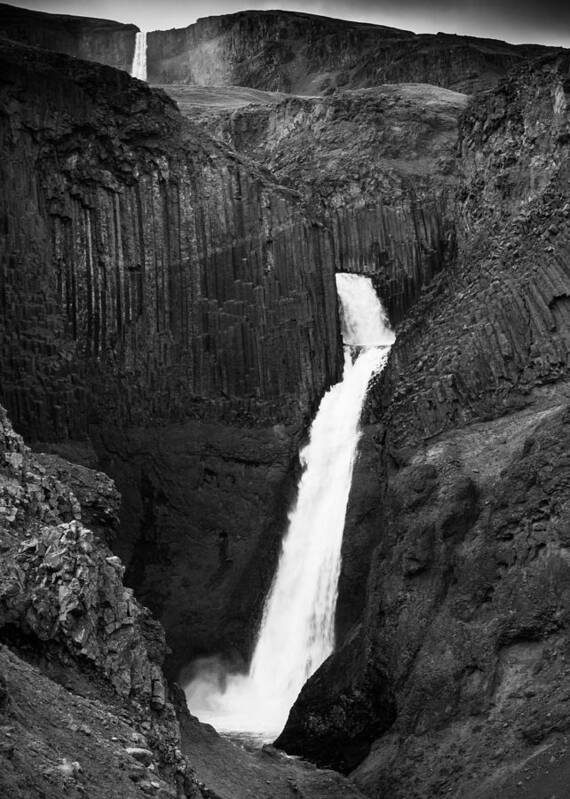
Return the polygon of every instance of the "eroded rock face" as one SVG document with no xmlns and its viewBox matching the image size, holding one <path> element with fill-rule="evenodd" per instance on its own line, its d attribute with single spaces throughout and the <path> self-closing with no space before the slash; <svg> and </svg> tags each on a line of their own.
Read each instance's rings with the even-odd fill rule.
<svg viewBox="0 0 570 799">
<path fill-rule="evenodd" d="M 120 436 L 113 430 L 101 430 L 98 448 L 103 454 L 102 467 L 119 478 L 123 496 L 121 536 L 115 542 L 114 549 L 129 566 L 126 580 L 137 588 L 137 596 L 159 614 L 168 632 L 168 640 L 173 653 L 169 659 L 169 673 L 174 675 L 194 657 L 220 651 L 243 662 L 249 652 L 266 593 L 273 576 L 289 509 L 292 504 L 298 468 L 296 451 L 302 430 L 280 425 L 257 428 L 195 421 L 169 427 L 130 429 Z"/>
<path fill-rule="evenodd" d="M 137 28 L 134 24 L 123 24 L 106 20 L 75 16 L 51 14 L 0 4 L 0 35 L 9 39 L 40 48 L 64 53 L 79 58 L 95 61 L 130 72 L 133 61 Z"/>
<path fill-rule="evenodd" d="M 93 473 L 90 484 L 104 487 L 96 504 L 92 494 L 78 498 L 61 478 L 65 468 L 61 459 L 52 472 L 50 458 L 36 458 L 12 429 L 4 409 L 0 410 L 0 663 L 3 689 L 3 718 L 10 734 L 0 740 L 0 757 L 3 761 L 0 784 L 12 797 L 26 796 L 25 787 L 45 785 L 46 795 L 55 796 L 66 781 L 72 796 L 84 780 L 95 779 L 94 796 L 103 796 L 109 775 L 94 777 L 81 754 L 83 765 L 74 766 L 74 758 L 55 758 L 56 750 L 44 729 L 64 715 L 59 752 L 80 749 L 72 738 L 78 734 L 92 737 L 91 748 L 112 748 L 126 763 L 127 773 L 116 776 L 119 781 L 125 778 L 124 795 L 134 795 L 128 776 L 129 752 L 116 743 L 109 728 L 135 737 L 146 745 L 159 789 L 176 791 L 177 780 L 183 796 L 195 798 L 201 796 L 189 766 L 180 753 L 179 731 L 162 668 L 166 653 L 165 635 L 161 626 L 122 583 L 123 563 L 82 521 L 84 508 L 88 518 L 95 504 L 99 511 L 106 505 L 109 528 L 116 523 L 116 492 L 109 492 L 109 478 Z M 22 734 L 33 694 L 35 721 L 29 721 L 27 737 Z M 40 769 L 31 774 L 28 763 L 32 749 Z M 35 745 L 30 748 L 29 729 L 36 732 Z M 108 761 L 107 771 L 122 768 Z M 81 472 L 83 487 L 87 481 L 86 469 Z M 86 698 L 73 700 L 70 692 Z M 144 772 L 137 781 L 147 778 Z"/>
<path fill-rule="evenodd" d="M 2 47 L 5 158 L 2 177 L 7 189 L 3 211 L 8 245 L 3 257 L 8 271 L 5 324 L 7 349 L 19 349 L 13 367 L 2 371 L 2 393 L 20 428 L 32 439 L 82 438 L 89 424 L 114 419 L 120 426 L 186 418 L 236 419 L 240 422 L 300 418 L 337 374 L 337 317 L 330 244 L 317 225 L 300 209 L 297 195 L 272 183 L 257 167 L 247 166 L 201 130 L 184 120 L 166 97 L 114 70 L 5 43 Z M 24 299 L 39 303 L 33 320 L 19 310 Z M 49 358 L 49 380 L 39 388 L 39 376 Z M 37 181 L 37 193 L 28 194 L 25 181 Z M 28 375 L 25 388 L 19 378 L 19 368 Z"/>
<path fill-rule="evenodd" d="M 151 795 L 167 799 L 247 799 L 253 790 L 258 795 L 268 791 L 278 799 L 286 799 L 295 791 L 313 799 L 363 799 L 364 794 L 350 781 L 330 771 L 320 772 L 309 764 L 299 764 L 275 751 L 251 754 L 220 737 L 189 714 L 181 688 L 167 685 L 161 668 L 166 650 L 163 628 L 122 583 L 123 564 L 82 521 L 84 508 L 89 515 L 94 506 L 92 493 L 78 500 L 61 478 L 68 474 L 77 479 L 74 466 L 52 456 L 35 456 L 12 429 L 4 410 L 0 407 L 0 721 L 0 792 L 11 799 L 28 799 L 32 794 L 57 799 L 64 794 L 74 799 L 87 795 L 100 799 L 118 795 L 131 799 Z M 80 487 L 99 484 L 104 488 L 96 506 L 99 510 L 108 500 L 110 512 L 115 498 L 108 490 L 109 478 L 82 468 Z"/>
<path fill-rule="evenodd" d="M 569 400 L 567 356 L 569 322 L 565 297 L 569 293 L 565 215 L 568 209 L 568 56 L 564 55 L 535 64 L 468 107 L 460 134 L 465 184 L 459 191 L 458 256 L 453 271 L 441 275 L 400 326 L 386 372 L 372 391 L 367 412 L 367 457 L 356 466 L 352 513 L 368 511 L 363 522 L 375 544 L 358 655 L 350 670 L 344 667 L 350 640 L 304 688 L 279 744 L 350 769 L 352 752 L 364 749 L 363 727 L 342 714 L 344 697 L 357 695 L 365 708 L 383 694 L 393 701 L 367 724 L 373 749 L 354 774 L 370 796 L 421 797 L 448 795 L 484 799 L 498 794 L 536 796 L 541 778 L 553 791 L 568 766 L 561 750 L 566 732 L 564 702 L 567 664 L 570 575 L 565 526 Z M 328 692 L 328 684 L 335 684 L 339 701 Z M 541 760 L 543 751 L 550 752 L 550 766 Z M 379 681 L 367 682 L 375 669 Z"/>
<path fill-rule="evenodd" d="M 188 117 L 204 125 L 239 152 L 266 165 L 283 184 L 301 188 L 306 202 L 321 209 L 332 239 L 336 270 L 371 274 L 393 324 L 399 322 L 436 275 L 455 258 L 455 195 L 459 174 L 456 146 L 459 118 L 469 99 L 463 94 L 427 85 L 385 85 L 365 90 L 340 92 L 328 98 L 291 98 L 234 108 L 225 90 L 167 86 L 163 88 L 179 103 Z"/>
<path fill-rule="evenodd" d="M 204 85 L 235 85 L 267 90 L 312 95 L 337 88 L 361 88 L 386 83 L 422 82 L 469 92 L 489 88 L 509 69 L 524 59 L 548 50 L 537 46 L 515 46 L 503 42 L 444 34 L 418 35 L 408 31 L 299 13 L 276 11 L 248 11 L 202 19 L 187 28 L 151 32 L 148 39 L 149 81 L 156 83 L 192 83 Z"/>
<path fill-rule="evenodd" d="M 278 186 L 267 172 L 245 162 L 180 115 L 169 98 L 114 70 L 6 43 L 2 46 L 3 160 L 6 291 L 4 298 L 2 396 L 20 431 L 42 443 L 92 438 L 102 462 L 125 497 L 123 539 L 115 545 L 127 564 L 128 575 L 173 633 L 177 664 L 203 648 L 248 641 L 272 572 L 278 545 L 276 529 L 284 515 L 300 437 L 320 395 L 339 373 L 341 359 L 331 239 L 296 191 Z M 219 570 L 218 538 L 222 529 L 234 543 L 232 568 Z M 171 579 L 156 564 L 176 564 Z M 268 542 L 266 559 L 259 560 L 263 535 Z M 194 644 L 188 614 L 199 624 Z M 157 441 L 177 442 L 170 455 Z M 153 463 L 156 449 L 162 450 L 160 470 Z M 242 589 L 249 579 L 254 591 Z"/>
<path fill-rule="evenodd" d="M 131 590 L 123 587 L 124 566 L 82 522 L 82 504 L 68 486 L 60 481 L 61 472 L 55 474 L 34 457 L 12 430 L 2 408 L 2 459 L 1 512 L 2 558 L 0 584 L 0 628 L 9 638 L 11 630 L 42 645 L 66 651 L 73 659 L 89 661 L 111 684 L 119 696 L 134 698 L 146 704 L 156 704 L 161 695 L 164 710 L 165 689 L 161 669 L 166 650 L 163 632 L 147 611 L 134 600 Z M 108 504 L 110 527 L 116 520 L 116 497 L 102 494 L 98 505 Z M 103 485 L 110 481 L 101 475 Z"/>
</svg>

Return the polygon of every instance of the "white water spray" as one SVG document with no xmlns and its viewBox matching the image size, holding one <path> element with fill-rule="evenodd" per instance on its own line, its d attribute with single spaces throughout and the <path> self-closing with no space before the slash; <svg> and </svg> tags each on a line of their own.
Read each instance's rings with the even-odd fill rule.
<svg viewBox="0 0 570 799">
<path fill-rule="evenodd" d="M 132 77 L 145 81 L 147 80 L 147 32 L 137 32 L 136 34 L 135 49 L 131 74 Z"/>
<path fill-rule="evenodd" d="M 394 337 L 370 279 L 359 275 L 338 274 L 336 283 L 341 306 L 345 361 L 343 379 L 324 396 L 310 430 L 310 440 L 299 456 L 304 469 L 299 485 L 297 503 L 289 515 L 289 529 L 284 539 L 276 576 L 266 601 L 254 655 L 247 675 L 226 674 L 220 662 L 210 659 L 202 664 L 186 691 L 190 711 L 222 732 L 250 732 L 269 741 L 275 738 L 284 725 L 291 707 L 304 683 L 334 649 L 334 621 L 345 517 L 359 433 L 359 422 L 369 380 L 385 362 Z M 358 348 L 358 354 L 353 362 L 354 348 Z"/>
</svg>

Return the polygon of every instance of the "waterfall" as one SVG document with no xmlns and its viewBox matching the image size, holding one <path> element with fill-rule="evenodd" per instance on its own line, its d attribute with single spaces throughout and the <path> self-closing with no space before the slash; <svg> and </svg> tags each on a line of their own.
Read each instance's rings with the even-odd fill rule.
<svg viewBox="0 0 570 799">
<path fill-rule="evenodd" d="M 136 35 L 135 49 L 131 74 L 132 77 L 145 81 L 147 80 L 147 32 L 138 31 Z"/>
<path fill-rule="evenodd" d="M 266 601 L 256 644 L 248 675 L 226 674 L 221 663 L 213 658 L 198 664 L 196 676 L 185 690 L 191 712 L 223 732 L 252 732 L 270 741 L 281 731 L 291 707 L 304 683 L 332 651 L 334 646 L 334 620 L 341 560 L 342 539 L 355 455 L 360 434 L 359 421 L 370 377 L 383 366 L 394 337 L 370 279 L 359 275 L 339 274 L 337 280 L 345 355 L 343 378 L 323 398 L 311 427 L 309 442 L 299 455 L 303 468 L 296 505 L 289 515 L 289 527 L 284 539 L 276 576 Z"/>
</svg>

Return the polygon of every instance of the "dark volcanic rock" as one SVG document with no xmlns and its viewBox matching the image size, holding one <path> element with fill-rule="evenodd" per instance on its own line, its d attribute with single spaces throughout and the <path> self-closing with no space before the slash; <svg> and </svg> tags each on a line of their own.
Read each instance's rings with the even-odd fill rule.
<svg viewBox="0 0 570 799">
<path fill-rule="evenodd" d="M 0 46 L 2 117 L 2 223 L 4 232 L 1 394 L 19 430 L 42 443 L 92 438 L 102 462 L 124 496 L 121 540 L 115 543 L 128 568 L 128 577 L 165 622 L 176 649 L 175 663 L 211 647 L 231 648 L 238 639 L 244 655 L 274 563 L 300 436 L 318 398 L 339 373 L 339 338 L 331 236 L 301 204 L 299 193 L 279 186 L 268 173 L 244 161 L 180 115 L 167 97 L 115 70 L 7 43 Z M 220 568 L 217 542 L 221 530 L 230 537 L 234 561 Z"/>
<path fill-rule="evenodd" d="M 136 33 L 138 29 L 135 25 L 86 17 L 50 14 L 15 7 L 11 5 L 0 4 L 0 35 L 24 44 L 68 54 L 76 57 L 99 62 L 127 71 L 131 70 L 134 54 Z"/>
<path fill-rule="evenodd" d="M 2 47 L 3 156 L 2 181 L 8 188 L 2 210 L 7 244 L 3 257 L 8 273 L 4 320 L 6 352 L 19 351 L 2 375 L 2 393 L 20 428 L 33 440 L 81 438 L 90 424 L 111 419 L 122 425 L 196 418 L 233 418 L 241 422 L 301 418 L 337 373 L 337 316 L 330 245 L 320 228 L 301 211 L 296 193 L 277 187 L 259 170 L 248 166 L 180 116 L 165 96 L 114 70 L 5 43 Z M 28 194 L 26 180 L 32 178 L 38 185 L 35 195 Z M 25 298 L 34 313 L 22 310 Z"/>
<path fill-rule="evenodd" d="M 115 542 L 119 525 L 119 512 L 121 499 L 113 481 L 105 474 L 80 465 L 71 463 L 56 455 L 45 453 L 36 453 L 35 458 L 37 463 L 41 464 L 51 474 L 56 475 L 58 480 L 69 487 L 78 501 L 81 509 L 81 518 L 85 525 L 102 540 L 109 545 Z"/>
<path fill-rule="evenodd" d="M 507 70 L 524 60 L 553 49 L 534 45 L 514 45 L 499 41 L 447 34 L 419 35 L 408 31 L 299 13 L 276 11 L 246 11 L 235 14 L 204 18 L 187 28 L 151 32 L 148 37 L 149 80 L 154 83 L 193 83 L 203 85 L 233 85 L 298 94 L 313 95 L 339 88 L 362 88 L 387 83 L 428 83 L 467 92 L 493 87 Z"/>
<path fill-rule="evenodd" d="M 265 596 L 274 573 L 282 535 L 292 499 L 296 474 L 299 430 L 279 425 L 252 429 L 242 426 L 194 421 L 168 427 L 130 429 L 119 437 L 115 429 L 101 429 L 96 440 L 102 455 L 101 467 L 116 476 L 123 495 L 121 537 L 116 540 L 114 549 L 128 565 L 127 582 L 137 587 L 137 596 L 158 613 L 168 632 L 168 641 L 174 653 L 168 664 L 173 674 L 195 656 L 221 651 L 244 658 L 248 655 Z"/>
<path fill-rule="evenodd" d="M 341 92 L 326 98 L 292 98 L 238 108 L 224 107 L 228 102 L 226 91 L 164 86 L 172 98 L 181 99 L 188 117 L 198 121 L 241 153 L 269 167 L 280 182 L 302 189 L 306 202 L 322 209 L 332 236 L 336 270 L 372 274 L 393 323 L 399 322 L 432 280 L 455 256 L 455 195 L 459 172 L 456 151 L 458 120 L 467 103 L 466 95 L 428 85 L 385 85 L 371 89 Z M 193 94 L 198 102 L 193 107 L 188 100 Z"/>
<path fill-rule="evenodd" d="M 380 689 L 394 700 L 395 718 L 389 730 L 376 739 L 369 726 L 371 751 L 354 775 L 369 795 L 425 799 L 442 795 L 486 799 L 497 795 L 550 796 L 561 783 L 568 763 L 564 756 L 570 577 L 565 527 L 569 434 L 568 348 L 570 341 L 567 216 L 569 207 L 568 56 L 540 60 L 470 104 L 459 127 L 464 180 L 458 191 L 458 251 L 453 270 L 441 273 L 397 328 L 398 337 L 386 370 L 369 397 L 366 458 L 356 466 L 351 516 L 361 508 L 375 548 L 369 579 L 360 653 L 351 669 L 346 669 L 342 647 L 304 688 L 282 737 L 288 748 L 330 763 L 329 745 L 339 766 L 355 742 L 364 747 L 358 728 L 343 724 L 343 697 L 365 686 L 361 704 L 372 707 Z M 366 688 L 366 676 L 376 667 L 381 683 Z M 339 701 L 328 692 L 327 675 L 334 675 Z M 541 755 L 550 751 L 550 766 Z"/>
<path fill-rule="evenodd" d="M 301 701 L 296 703 L 291 712 L 284 730 L 275 742 L 276 746 L 292 754 L 301 754 L 305 757 L 324 766 L 332 766 L 346 773 L 356 767 L 368 753 L 371 739 L 375 739 L 391 726 L 395 718 L 395 704 L 384 666 L 379 659 L 367 661 L 367 670 L 362 674 L 361 665 L 366 656 L 364 650 L 365 642 L 358 628 L 304 685 Z"/>
<path fill-rule="evenodd" d="M 90 795 L 101 797 L 110 795 L 109 781 L 124 782 L 121 795 L 134 796 L 124 767 L 128 760 L 125 735 L 150 749 L 157 787 L 168 792 L 177 781 L 177 774 L 188 777 L 188 792 L 177 795 L 193 798 L 200 796 L 190 768 L 179 752 L 179 731 L 162 669 L 166 648 L 163 628 L 122 584 L 123 565 L 82 521 L 83 508 L 69 487 L 59 479 L 74 470 L 70 463 L 67 472 L 61 460 L 52 471 L 49 459 L 38 460 L 13 431 L 4 410 L 0 406 L 0 658 L 2 721 L 0 728 L 0 790 L 9 797 L 81 795 L 83 781 L 91 782 Z M 106 503 L 109 495 L 108 477 L 98 475 L 103 492 L 99 503 L 84 503 L 85 508 Z M 98 483 L 95 473 L 90 480 L 92 487 Z M 82 486 L 88 480 L 84 469 Z M 77 737 L 87 742 L 83 748 Z"/>
<path fill-rule="evenodd" d="M 37 641 L 36 653 L 41 652 L 42 645 L 59 648 L 79 662 L 88 662 L 109 681 L 119 696 L 135 698 L 148 704 L 154 695 L 165 692 L 161 670 L 166 651 L 163 632 L 153 633 L 148 645 L 144 635 L 153 628 L 149 612 L 133 599 L 132 591 L 122 586 L 123 565 L 102 542 L 97 542 L 83 521 L 83 507 L 68 485 L 60 480 L 67 473 L 59 463 L 55 469 L 44 459 L 37 460 L 12 430 L 3 409 L 0 409 L 2 469 L 0 491 L 0 528 L 2 555 L 0 574 L 0 637 L 9 636 L 16 630 L 25 638 Z M 105 487 L 98 505 L 108 502 L 109 479 L 101 475 L 98 482 Z M 110 513 L 111 525 L 117 520 Z"/>
</svg>

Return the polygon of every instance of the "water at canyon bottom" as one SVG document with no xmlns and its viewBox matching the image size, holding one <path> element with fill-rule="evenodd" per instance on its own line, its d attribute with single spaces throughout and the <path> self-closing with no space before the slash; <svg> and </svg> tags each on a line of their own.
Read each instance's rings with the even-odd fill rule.
<svg viewBox="0 0 570 799">
<path fill-rule="evenodd" d="M 147 32 L 136 32 L 135 50 L 131 72 L 131 76 L 145 81 L 147 80 Z"/>
<path fill-rule="evenodd" d="M 211 723 L 223 734 L 245 733 L 259 741 L 271 741 L 281 732 L 290 709 L 304 683 L 334 649 L 334 620 L 341 560 L 342 536 L 356 450 L 360 433 L 359 422 L 368 384 L 371 378 L 385 363 L 394 336 L 369 277 L 339 273 L 337 280 L 345 355 L 344 376 L 323 398 L 311 427 L 309 442 L 300 454 L 303 471 L 299 484 L 296 505 L 290 513 L 288 530 L 284 538 L 277 572 L 267 598 L 250 669 L 247 674 L 227 674 L 221 662 L 211 658 L 196 664 L 196 672 L 186 691 L 189 708 L 201 721 Z"/>
</svg>

